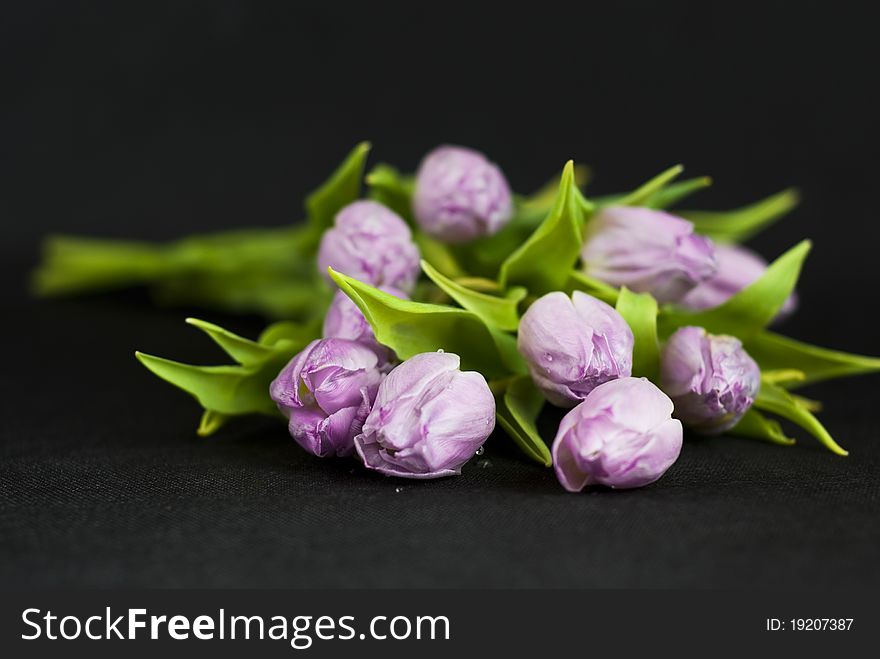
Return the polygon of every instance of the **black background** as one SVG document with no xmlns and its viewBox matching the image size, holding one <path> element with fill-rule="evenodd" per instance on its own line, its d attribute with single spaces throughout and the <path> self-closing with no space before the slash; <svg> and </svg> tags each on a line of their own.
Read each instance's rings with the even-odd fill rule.
<svg viewBox="0 0 880 659">
<path fill-rule="evenodd" d="M 412 170 L 423 153 L 440 142 L 463 143 L 483 150 L 502 165 L 515 190 L 529 191 L 555 175 L 568 157 L 593 166 L 597 193 L 630 188 L 671 164 L 684 162 L 690 174 L 712 174 L 717 185 L 698 198 L 704 207 L 730 208 L 795 184 L 805 193 L 800 210 L 753 242 L 769 258 L 805 236 L 816 241 L 800 286 L 802 309 L 784 328 L 792 336 L 860 353 L 880 354 L 871 320 L 877 296 L 877 42 L 871 17 L 855 3 L 562 2 L 497 7 L 479 3 L 255 3 L 251 2 L 7 3 L 0 18 L 0 267 L 3 273 L 0 500 L 0 582 L 7 586 L 384 586 L 791 587 L 879 585 L 877 375 L 815 387 L 809 392 L 827 402 L 823 420 L 852 456 L 836 458 L 801 433 L 798 447 L 785 449 L 734 438 L 692 440 L 664 479 L 643 491 L 565 494 L 549 471 L 525 462 L 497 436 L 460 478 L 427 483 L 396 481 L 368 474 L 354 464 L 307 457 L 272 420 L 242 420 L 208 441 L 194 437 L 198 406 L 145 372 L 132 357 L 133 348 L 207 364 L 219 354 L 181 318 L 196 313 L 253 336 L 263 321 L 189 309 L 155 309 L 141 292 L 35 302 L 26 293 L 27 273 L 36 262 L 40 237 L 51 232 L 159 239 L 224 228 L 287 223 L 301 218 L 301 200 L 359 139 L 373 141 L 373 157 Z"/>
</svg>

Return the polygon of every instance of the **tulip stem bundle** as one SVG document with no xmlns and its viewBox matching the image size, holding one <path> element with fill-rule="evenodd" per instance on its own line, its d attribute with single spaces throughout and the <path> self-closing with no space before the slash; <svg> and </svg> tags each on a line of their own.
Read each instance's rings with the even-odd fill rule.
<svg viewBox="0 0 880 659">
<path fill-rule="evenodd" d="M 232 418 L 248 414 L 282 414 L 295 441 L 319 457 L 356 456 L 368 468 L 397 477 L 428 478 L 457 474 L 497 426 L 531 459 L 554 468 L 561 484 L 572 492 L 593 484 L 626 489 L 655 482 L 676 461 L 682 446 L 682 426 L 703 434 L 729 433 L 787 446 L 794 443 L 779 421 L 800 427 L 837 455 L 847 454 L 815 416 L 821 404 L 794 393 L 795 388 L 823 380 L 880 371 L 880 359 L 820 348 L 782 336 L 769 327 L 797 307 L 795 288 L 811 243 L 802 241 L 769 264 L 739 244 L 793 209 L 798 196 L 789 190 L 733 212 L 667 210 L 712 183 L 707 177 L 679 180 L 683 168 L 674 166 L 630 192 L 601 197 L 586 196 L 582 190 L 588 171 L 567 163 L 558 181 L 530 196 L 513 195 L 501 170 L 479 153 L 462 147 L 441 147 L 428 154 L 413 177 L 381 164 L 364 176 L 368 145 L 362 143 L 306 202 L 307 221 L 292 227 L 195 236 L 167 245 L 52 237 L 34 281 L 38 293 L 48 295 L 140 284 L 151 286 L 163 302 L 193 302 L 232 311 L 257 311 L 280 319 L 253 341 L 201 320 L 187 319 L 228 353 L 232 365 L 194 366 L 142 353 L 137 356 L 150 371 L 194 396 L 204 409 L 198 433 L 210 436 Z M 554 440 L 540 436 L 535 422 L 546 402 L 569 409 Z"/>
</svg>

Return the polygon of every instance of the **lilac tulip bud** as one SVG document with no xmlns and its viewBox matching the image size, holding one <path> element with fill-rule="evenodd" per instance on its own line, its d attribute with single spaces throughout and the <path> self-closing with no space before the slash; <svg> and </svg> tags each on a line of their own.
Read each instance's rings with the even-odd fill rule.
<svg viewBox="0 0 880 659">
<path fill-rule="evenodd" d="M 698 311 L 717 307 L 744 288 L 758 280 L 767 269 L 767 262 L 757 254 L 746 248 L 736 245 L 718 244 L 715 249 L 718 268 L 714 276 L 700 283 L 680 300 L 679 304 L 688 309 Z M 785 302 L 778 315 L 780 319 L 793 313 L 797 305 L 797 297 L 793 292 Z"/>
<path fill-rule="evenodd" d="M 309 452 L 320 457 L 352 455 L 354 449 L 353 439 L 360 432 L 383 376 L 377 367 L 377 356 L 373 351 L 357 342 L 341 339 L 320 339 L 312 342 L 285 366 L 270 386 L 270 396 L 289 421 L 289 432 L 296 441 Z"/>
<path fill-rule="evenodd" d="M 678 458 L 682 446 L 683 434 L 681 422 L 672 418 L 673 402 L 647 379 L 627 377 L 611 381 L 598 386 L 580 404 L 565 415 L 560 424 L 552 449 L 554 467 L 558 480 L 567 491 L 578 492 L 588 485 L 598 484 L 621 489 L 641 487 L 657 481 Z"/>
<path fill-rule="evenodd" d="M 415 216 L 419 224 L 426 233 L 448 243 L 460 243 L 496 233 L 510 220 L 513 210 L 511 190 L 501 170 L 481 153 L 464 147 L 442 146 L 430 152 L 423 160 L 417 172 L 413 206 Z"/>
<path fill-rule="evenodd" d="M 634 340 L 632 331 L 621 315 L 609 305 L 580 291 L 575 291 L 571 298 L 561 292 L 552 292 L 541 297 L 530 306 L 521 319 L 518 336 L 518 348 L 527 363 L 534 382 L 550 402 L 561 407 L 571 407 L 583 400 L 597 386 L 610 380 L 631 375 Z"/>
<path fill-rule="evenodd" d="M 411 290 L 419 274 L 419 251 L 412 239 L 411 231 L 403 219 L 381 204 L 370 200 L 360 200 L 347 205 L 336 215 L 334 226 L 325 232 L 321 241 L 318 256 L 318 265 L 322 274 L 329 279 L 327 272 L 328 267 L 373 286 L 388 286 L 407 291 Z"/>
<path fill-rule="evenodd" d="M 363 432 L 355 438 L 355 447 L 366 467 L 388 475 L 410 478 L 425 479 L 459 474 L 462 465 L 471 458 L 495 428 L 495 400 L 483 376 L 476 372 L 459 371 L 460 359 L 456 354 L 439 352 L 419 354 L 405 361 L 389 373 L 380 385 L 373 408 L 363 425 Z"/>
<path fill-rule="evenodd" d="M 718 434 L 733 427 L 752 405 L 760 387 L 760 369 L 743 348 L 739 340 L 731 336 L 708 334 L 702 327 L 681 327 L 668 340 L 662 351 L 660 381 L 663 389 L 675 402 L 675 415 L 687 425 L 704 434 Z"/>
<path fill-rule="evenodd" d="M 389 348 L 381 344 L 376 340 L 373 330 L 356 304 L 342 291 L 337 291 L 325 316 L 323 327 L 323 337 L 347 339 L 358 342 L 372 349 L 378 357 L 380 370 L 386 368 L 395 358 L 394 352 Z M 384 292 L 402 299 L 409 299 L 406 293 L 390 287 L 380 287 Z"/>
<path fill-rule="evenodd" d="M 591 220 L 587 237 L 581 253 L 585 271 L 589 275 L 615 286 L 625 286 L 634 291 L 651 293 L 659 302 L 674 302 L 679 300 L 696 285 L 712 276 L 717 268 L 712 240 L 694 233 L 693 223 L 664 212 L 647 208 L 621 206 L 605 208 Z"/>
</svg>

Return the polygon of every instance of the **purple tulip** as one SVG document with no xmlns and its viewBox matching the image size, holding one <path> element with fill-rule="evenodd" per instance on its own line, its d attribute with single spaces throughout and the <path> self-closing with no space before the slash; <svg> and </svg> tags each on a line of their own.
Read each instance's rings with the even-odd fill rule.
<svg viewBox="0 0 880 659">
<path fill-rule="evenodd" d="M 585 273 L 614 286 L 625 286 L 634 291 L 651 293 L 659 302 L 676 302 L 698 284 L 712 276 L 717 268 L 712 240 L 694 233 L 693 223 L 664 212 L 645 207 L 606 207 L 593 218 L 588 226 L 587 238 L 581 252 Z"/>
<path fill-rule="evenodd" d="M 678 458 L 682 446 L 683 434 L 681 422 L 671 417 L 673 402 L 646 378 L 627 377 L 607 382 L 597 387 L 577 406 L 565 415 L 560 424 L 552 449 L 554 468 L 559 481 L 567 491 L 578 492 L 588 485 L 598 484 L 621 489 L 641 487 L 657 481 Z"/>
<path fill-rule="evenodd" d="M 456 354 L 438 352 L 419 354 L 405 361 L 389 373 L 380 385 L 373 408 L 363 425 L 363 432 L 355 438 L 355 447 L 366 467 L 388 475 L 410 478 L 425 479 L 459 474 L 462 465 L 471 458 L 491 433 L 495 424 L 495 400 L 483 376 L 476 372 L 459 371 L 460 359 Z"/>
<path fill-rule="evenodd" d="M 421 163 L 416 176 L 416 186 L 413 201 L 414 214 L 419 224 L 426 233 L 448 243 L 460 243 L 496 233 L 510 220 L 513 210 L 511 190 L 501 170 L 482 154 L 468 148 L 453 146 L 441 146 L 430 152 Z"/>
<path fill-rule="evenodd" d="M 356 304 L 342 291 L 337 291 L 325 316 L 323 327 L 323 338 L 338 338 L 356 341 L 372 349 L 377 355 L 380 369 L 386 369 L 395 359 L 395 354 L 391 349 L 381 344 L 376 340 L 373 330 Z M 402 299 L 409 299 L 406 293 L 390 287 L 380 287 L 384 292 Z"/>
<path fill-rule="evenodd" d="M 419 251 L 412 239 L 411 231 L 403 219 L 384 206 L 374 201 L 360 200 L 347 205 L 336 215 L 334 226 L 324 233 L 319 247 L 318 266 L 322 274 L 329 279 L 327 272 L 328 267 L 373 286 L 387 286 L 407 291 L 412 289 L 419 273 Z"/>
<path fill-rule="evenodd" d="M 702 327 L 682 327 L 669 338 L 661 354 L 661 387 L 675 402 L 675 415 L 686 425 L 704 434 L 718 434 L 733 427 L 752 405 L 760 387 L 760 369 L 743 348 L 739 340 L 731 336 L 708 334 Z"/>
<path fill-rule="evenodd" d="M 607 304 L 580 291 L 575 291 L 571 298 L 561 292 L 552 292 L 541 297 L 530 306 L 521 319 L 518 336 L 518 348 L 527 363 L 534 382 L 550 402 L 560 407 L 571 407 L 583 400 L 597 386 L 610 380 L 631 375 L 634 340 L 632 331 L 619 313 Z"/>
<path fill-rule="evenodd" d="M 680 300 L 679 304 L 688 309 L 698 311 L 717 307 L 744 288 L 758 280 L 767 269 L 767 263 L 757 254 L 746 248 L 736 245 L 718 244 L 715 249 L 718 268 L 714 276 L 700 283 Z M 793 292 L 784 303 L 778 315 L 780 319 L 793 313 L 797 305 L 797 297 Z"/>
<path fill-rule="evenodd" d="M 296 441 L 309 452 L 320 457 L 352 455 L 354 448 L 353 439 L 360 432 L 383 376 L 377 367 L 377 356 L 371 349 L 359 343 L 343 339 L 320 339 L 312 342 L 285 366 L 270 386 L 270 396 L 289 421 L 289 432 Z"/>
</svg>

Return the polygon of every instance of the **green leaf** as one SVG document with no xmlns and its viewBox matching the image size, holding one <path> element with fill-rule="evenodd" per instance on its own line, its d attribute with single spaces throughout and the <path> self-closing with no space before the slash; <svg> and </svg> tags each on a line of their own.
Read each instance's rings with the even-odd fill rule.
<svg viewBox="0 0 880 659">
<path fill-rule="evenodd" d="M 143 365 L 160 378 L 189 393 L 206 409 L 229 415 L 253 413 L 274 414 L 276 409 L 268 394 L 268 385 L 294 354 L 290 353 L 257 365 L 194 366 L 139 352 L 135 354 Z"/>
<path fill-rule="evenodd" d="M 665 310 L 661 320 L 664 333 L 685 325 L 701 326 L 711 333 L 734 335 L 744 340 L 767 326 L 776 316 L 794 289 L 804 261 L 811 247 L 810 241 L 803 241 L 782 255 L 768 267 L 762 277 L 737 293 L 720 306 L 703 311 L 695 312 L 671 309 Z"/>
<path fill-rule="evenodd" d="M 472 290 L 446 277 L 424 260 L 421 260 L 421 266 L 426 275 L 442 290 L 465 309 L 470 311 L 479 317 L 488 325 L 501 330 L 515 331 L 519 323 L 518 304 L 525 298 L 526 290 L 520 287 L 513 288 L 508 291 L 506 297 L 500 297 Z"/>
<path fill-rule="evenodd" d="M 635 190 L 616 200 L 613 205 L 628 206 L 638 206 L 645 205 L 652 197 L 658 193 L 668 184 L 680 175 L 683 170 L 683 165 L 675 165 L 650 180 Z"/>
<path fill-rule="evenodd" d="M 310 321 L 303 323 L 299 323 L 291 321 L 280 321 L 272 324 L 265 328 L 258 338 L 258 344 L 275 348 L 280 345 L 285 344 L 292 346 L 294 350 L 299 351 L 312 341 L 320 337 L 323 320 L 319 315 Z"/>
<path fill-rule="evenodd" d="M 210 323 L 188 318 L 187 322 L 201 329 L 240 364 L 234 365 L 208 366 L 194 366 L 139 352 L 135 353 L 139 361 L 154 374 L 195 397 L 204 409 L 197 433 L 202 437 L 216 432 L 231 416 L 255 413 L 276 415 L 278 411 L 269 397 L 269 384 L 297 352 L 318 335 L 318 328 L 314 322 L 302 325 L 290 322 L 277 323 L 266 329 L 258 342 L 251 341 Z"/>
<path fill-rule="evenodd" d="M 569 273 L 569 277 L 563 289 L 569 295 L 572 291 L 577 290 L 587 293 L 613 306 L 617 303 L 619 292 L 617 288 L 590 276 L 578 270 L 573 270 Z"/>
<path fill-rule="evenodd" d="M 370 147 L 369 142 L 361 142 L 349 154 L 343 162 L 325 183 L 307 197 L 305 203 L 308 220 L 318 239 L 323 231 L 332 226 L 335 216 L 340 209 L 356 200 L 360 194 L 360 187 L 366 160 Z"/>
<path fill-rule="evenodd" d="M 366 182 L 370 189 L 369 197 L 381 203 L 395 212 L 403 218 L 412 223 L 412 197 L 415 186 L 415 177 L 402 175 L 393 167 L 384 163 L 380 163 L 371 170 L 366 177 Z"/>
<path fill-rule="evenodd" d="M 657 330 L 657 320 L 658 308 L 656 300 L 649 293 L 635 293 L 622 286 L 619 293 L 616 309 L 626 321 L 633 332 L 635 341 L 633 353 L 633 361 L 632 372 L 633 376 L 643 376 L 655 381 L 659 370 L 659 344 Z"/>
<path fill-rule="evenodd" d="M 880 358 L 851 354 L 839 351 L 818 347 L 771 332 L 765 331 L 758 333 L 745 342 L 746 351 L 761 365 L 762 371 L 780 369 L 793 369 L 803 372 L 804 378 L 788 386 L 799 386 L 840 377 L 880 372 Z"/>
<path fill-rule="evenodd" d="M 505 260 L 500 269 L 499 281 L 504 288 L 513 285 L 522 285 L 527 287 L 531 293 L 538 295 L 563 288 L 578 257 L 582 243 L 581 228 L 583 221 L 583 210 L 579 200 L 579 193 L 574 183 L 574 165 L 570 160 L 564 167 L 554 206 L 545 219 L 524 243 Z"/>
<path fill-rule="evenodd" d="M 773 370 L 762 370 L 761 375 L 761 380 L 773 384 L 783 386 L 787 384 L 795 383 L 804 381 L 806 377 L 805 372 L 795 369 L 777 369 Z"/>
<path fill-rule="evenodd" d="M 465 271 L 461 266 L 458 261 L 450 246 L 435 239 L 429 236 L 420 230 L 416 230 L 413 234 L 414 239 L 423 258 L 434 265 L 436 269 L 448 277 L 456 278 L 467 275 Z"/>
<path fill-rule="evenodd" d="M 510 335 L 488 326 L 473 312 L 453 307 L 402 300 L 331 269 L 329 274 L 337 284 L 356 304 L 370 324 L 378 341 L 394 350 L 402 360 L 419 353 L 443 350 L 460 355 L 463 369 L 479 371 L 489 378 L 526 372 L 526 367 L 516 348 L 516 339 Z"/>
<path fill-rule="evenodd" d="M 675 204 L 681 200 L 711 185 L 713 180 L 708 176 L 704 176 L 670 184 L 662 188 L 653 194 L 645 201 L 644 205 L 651 208 L 660 209 L 665 209 Z"/>
<path fill-rule="evenodd" d="M 510 256 L 514 252 L 526 242 L 535 229 L 536 224 L 522 220 L 520 215 L 515 215 L 507 225 L 494 235 L 476 239 L 470 242 L 446 247 L 452 250 L 458 263 L 463 263 L 467 265 L 467 274 L 497 279 L 502 265 Z M 437 263 L 422 252 L 430 262 L 439 267 Z M 545 218 L 546 213 L 540 217 Z"/>
<path fill-rule="evenodd" d="M 784 389 L 768 382 L 762 382 L 761 388 L 754 404 L 758 409 L 775 414 L 795 423 L 818 439 L 824 446 L 837 455 L 845 456 L 849 453 L 836 443 L 829 433 L 813 414 L 796 400 Z"/>
<path fill-rule="evenodd" d="M 736 426 L 729 431 L 732 435 L 748 438 L 759 439 L 780 445 L 789 446 L 795 444 L 795 439 L 786 436 L 778 422 L 766 417 L 753 407 L 749 409 Z"/>
<path fill-rule="evenodd" d="M 811 399 L 795 394 L 790 394 L 791 398 L 801 407 L 811 412 L 816 413 L 821 412 L 823 408 L 823 404 L 819 401 Z"/>
<path fill-rule="evenodd" d="M 761 230 L 767 227 L 790 212 L 799 203 L 799 193 L 794 189 L 788 189 L 748 206 L 727 212 L 707 211 L 680 211 L 679 215 L 693 222 L 697 231 L 719 242 L 726 243 L 743 242 Z"/>
<path fill-rule="evenodd" d="M 516 213 L 512 222 L 517 223 L 528 224 L 535 228 L 551 210 L 556 200 L 559 185 L 558 180 L 554 178 L 534 193 L 526 197 L 519 197 L 515 198 L 516 206 Z M 591 174 L 590 170 L 587 166 L 575 164 L 573 171 L 575 185 L 579 188 L 585 185 L 589 179 Z"/>
<path fill-rule="evenodd" d="M 201 418 L 197 431 L 197 435 L 201 437 L 206 437 L 212 435 L 218 431 L 225 423 L 233 417 L 210 410 L 205 410 Z"/>
<path fill-rule="evenodd" d="M 513 379 L 502 393 L 496 396 L 496 417 L 500 424 L 524 453 L 532 459 L 548 467 L 552 465 L 552 457 L 549 449 L 538 433 L 535 422 L 544 404 L 544 398 L 536 388 L 529 375 L 522 375 Z"/>
<path fill-rule="evenodd" d="M 194 318 L 187 318 L 185 322 L 202 330 L 211 338 L 231 357 L 237 362 L 244 365 L 259 363 L 271 356 L 272 350 L 266 346 L 242 337 L 211 323 Z"/>
</svg>

